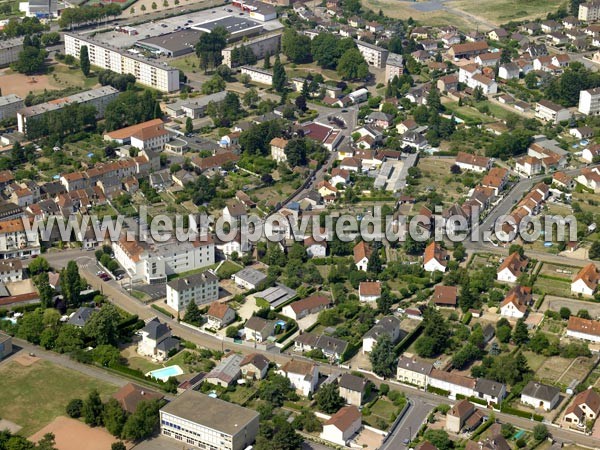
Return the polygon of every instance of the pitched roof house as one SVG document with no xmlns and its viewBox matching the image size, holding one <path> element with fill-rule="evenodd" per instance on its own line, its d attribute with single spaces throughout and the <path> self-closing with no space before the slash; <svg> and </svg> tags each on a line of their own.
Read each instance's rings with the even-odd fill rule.
<svg viewBox="0 0 600 450">
<path fill-rule="evenodd" d="M 518 252 L 514 252 L 506 258 L 504 260 L 499 267 L 497 271 L 497 279 L 500 281 L 512 282 L 512 283 L 516 282 L 519 277 L 524 271 L 528 263 L 528 259 L 524 256 L 522 257 Z"/>
<path fill-rule="evenodd" d="M 587 296 L 592 296 L 598 287 L 600 280 L 600 271 L 594 263 L 589 263 L 576 274 L 571 284 L 571 293 L 580 294 Z"/>
</svg>

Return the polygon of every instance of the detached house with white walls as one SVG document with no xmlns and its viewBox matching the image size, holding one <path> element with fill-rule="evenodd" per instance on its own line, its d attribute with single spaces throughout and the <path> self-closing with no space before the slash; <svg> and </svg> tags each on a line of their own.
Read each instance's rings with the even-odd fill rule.
<svg viewBox="0 0 600 450">
<path fill-rule="evenodd" d="M 569 337 L 595 343 L 600 343 L 600 321 L 581 318 L 575 316 L 571 316 L 568 323 L 566 335 Z"/>
<path fill-rule="evenodd" d="M 524 273 L 526 267 L 528 263 L 528 259 L 524 256 L 522 257 L 517 251 L 506 257 L 499 267 L 497 271 L 497 280 L 500 281 L 515 283 L 521 274 Z"/>
<path fill-rule="evenodd" d="M 523 389 L 521 395 L 521 402 L 534 408 L 549 411 L 553 409 L 558 404 L 560 397 L 560 390 L 556 387 L 547 385 L 534 381 L 530 381 Z"/>
<path fill-rule="evenodd" d="M 443 249 L 437 242 L 433 241 L 426 247 L 424 254 L 424 260 L 423 264 L 424 270 L 428 272 L 432 272 L 436 271 L 445 272 L 447 267 L 448 255 L 445 249 Z"/>
<path fill-rule="evenodd" d="M 179 348 L 179 341 L 172 336 L 170 328 L 165 323 L 161 323 L 158 318 L 154 317 L 153 319 L 149 320 L 140 332 L 141 338 L 137 348 L 138 354 L 149 357 L 159 361 L 164 361 L 168 356 L 171 351 Z"/>
<path fill-rule="evenodd" d="M 600 271 L 594 263 L 590 263 L 582 268 L 575 276 L 571 284 L 571 292 L 574 294 L 581 294 L 590 297 L 594 294 L 600 281 Z"/>
<path fill-rule="evenodd" d="M 278 371 L 279 374 L 289 379 L 293 388 L 299 393 L 305 396 L 307 396 L 315 391 L 318 382 L 319 374 L 318 366 L 313 362 L 294 360 L 290 360 L 282 366 Z"/>
</svg>

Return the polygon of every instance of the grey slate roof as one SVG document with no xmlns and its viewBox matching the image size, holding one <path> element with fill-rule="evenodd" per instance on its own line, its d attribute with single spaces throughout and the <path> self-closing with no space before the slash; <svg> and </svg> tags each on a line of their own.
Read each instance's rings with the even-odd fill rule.
<svg viewBox="0 0 600 450">
<path fill-rule="evenodd" d="M 395 329 L 399 328 L 400 323 L 399 319 L 394 316 L 388 316 L 384 317 L 366 333 L 365 332 L 364 338 L 372 337 L 377 340 L 383 335 L 386 334 L 391 337 Z"/>
<path fill-rule="evenodd" d="M 427 362 L 405 357 L 406 356 L 401 356 L 398 361 L 398 366 L 410 371 L 422 374 L 428 374 L 433 370 L 433 365 Z"/>
<path fill-rule="evenodd" d="M 339 380 L 339 387 L 342 387 L 352 391 L 359 392 L 363 393 L 367 384 L 367 380 L 363 378 L 350 374 L 344 373 Z"/>
<path fill-rule="evenodd" d="M 218 282 L 218 278 L 215 274 L 210 271 L 205 271 L 201 273 L 198 273 L 183 277 L 172 280 L 168 283 L 169 287 L 179 292 L 209 283 L 214 282 Z"/>
<path fill-rule="evenodd" d="M 94 308 L 84 307 L 80 307 L 70 318 L 67 323 L 73 325 L 80 327 L 84 326 L 91 316 L 96 311 Z"/>
<path fill-rule="evenodd" d="M 159 322 L 158 318 L 154 318 L 146 324 L 142 331 L 148 333 L 148 338 L 153 340 L 157 340 L 166 334 L 170 333 L 170 330 L 166 324 Z"/>
<path fill-rule="evenodd" d="M 475 389 L 476 392 L 484 394 L 491 396 L 498 397 L 504 387 L 503 384 L 495 381 L 482 378 L 478 378 L 476 382 Z"/>
<path fill-rule="evenodd" d="M 535 381 L 530 381 L 525 387 L 522 391 L 522 395 L 525 395 L 533 398 L 542 400 L 546 401 L 550 401 L 555 398 L 557 394 L 559 394 L 559 389 L 553 386 L 546 385 Z"/>
</svg>

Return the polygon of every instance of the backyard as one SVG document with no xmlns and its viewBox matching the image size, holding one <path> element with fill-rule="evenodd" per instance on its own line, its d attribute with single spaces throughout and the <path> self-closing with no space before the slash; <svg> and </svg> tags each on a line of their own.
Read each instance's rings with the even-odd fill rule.
<svg viewBox="0 0 600 450">
<path fill-rule="evenodd" d="M 12 362 L 0 368 L 0 377 L 2 384 L 0 391 L 0 417 L 4 418 L 22 426 L 21 434 L 28 436 L 54 420 L 58 416 L 64 414 L 65 406 L 71 398 L 85 398 L 91 390 L 97 389 L 104 399 L 116 391 L 117 387 L 74 371 L 69 370 L 46 361 L 39 361 L 27 367 L 16 362 Z"/>
</svg>

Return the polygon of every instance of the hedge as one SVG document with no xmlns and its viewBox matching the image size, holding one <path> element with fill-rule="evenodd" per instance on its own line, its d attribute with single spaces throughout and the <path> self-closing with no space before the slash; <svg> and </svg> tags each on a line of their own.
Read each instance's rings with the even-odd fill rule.
<svg viewBox="0 0 600 450">
<path fill-rule="evenodd" d="M 415 341 L 420 334 L 424 325 L 422 320 L 413 331 L 406 336 L 396 345 L 393 352 L 397 355 L 404 351 Z"/>
<path fill-rule="evenodd" d="M 471 440 L 475 440 L 475 439 L 486 431 L 491 425 L 495 423 L 495 420 L 492 420 L 488 418 L 488 420 L 487 420 L 478 427 L 470 438 Z"/>
<path fill-rule="evenodd" d="M 169 317 L 173 319 L 174 317 L 173 315 L 163 308 L 157 305 L 153 304 L 152 303 L 151 307 L 156 310 Z"/>
<path fill-rule="evenodd" d="M 472 314 L 470 311 L 466 313 L 461 320 L 461 323 L 465 324 L 463 325 L 468 325 L 472 318 Z"/>
<path fill-rule="evenodd" d="M 447 397 L 450 395 L 450 391 L 445 390 L 428 385 L 427 387 L 427 391 L 431 393 L 432 393 L 446 397 Z"/>
<path fill-rule="evenodd" d="M 501 408 L 501 412 L 513 415 L 524 418 L 533 418 L 534 421 L 542 422 L 544 417 L 538 414 L 532 414 L 526 411 L 518 410 L 518 409 L 503 405 Z"/>
<path fill-rule="evenodd" d="M 294 320 L 294 325 L 284 334 L 279 338 L 278 338 L 276 342 L 278 343 L 282 343 L 295 333 L 298 329 L 299 328 L 296 322 Z"/>
<path fill-rule="evenodd" d="M 484 400 L 480 399 L 476 397 L 468 397 L 464 395 L 460 394 L 457 394 L 456 397 L 457 400 L 462 399 L 467 399 L 471 402 L 485 406 L 487 406 L 487 402 Z"/>
</svg>

